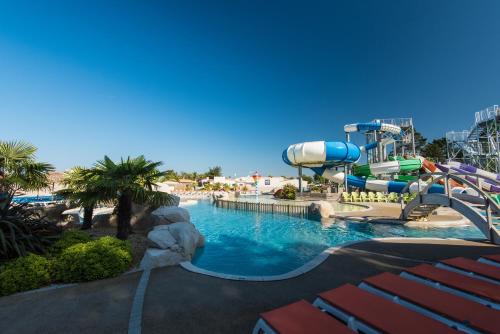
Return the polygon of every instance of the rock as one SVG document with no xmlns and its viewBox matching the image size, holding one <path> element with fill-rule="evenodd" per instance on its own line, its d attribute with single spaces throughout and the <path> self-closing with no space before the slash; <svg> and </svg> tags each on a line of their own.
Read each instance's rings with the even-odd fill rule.
<svg viewBox="0 0 500 334">
<path fill-rule="evenodd" d="M 144 256 L 141 261 L 140 266 L 141 269 L 150 269 L 158 267 L 177 265 L 179 263 L 185 261 L 180 253 L 167 249 L 148 248 Z"/>
<path fill-rule="evenodd" d="M 328 218 L 335 213 L 333 207 L 330 202 L 324 201 L 318 201 L 310 204 L 308 208 L 308 215 L 310 219 L 320 220 L 323 218 Z"/>
<path fill-rule="evenodd" d="M 194 255 L 196 248 L 204 246 L 205 240 L 192 223 L 186 222 L 178 222 L 167 225 L 160 225 L 156 226 L 148 234 L 148 241 L 153 248 L 149 248 L 142 261 L 140 267 L 143 269 L 148 269 L 160 266 L 175 265 L 183 261 L 190 261 Z"/>
<path fill-rule="evenodd" d="M 164 228 L 160 229 L 154 229 L 148 233 L 148 239 L 154 248 L 166 249 L 170 248 L 175 245 L 176 245 L 176 240 L 171 234 L 168 228 Z"/>
<path fill-rule="evenodd" d="M 198 244 L 201 235 L 192 223 L 178 222 L 180 223 L 175 223 L 168 226 L 168 230 L 175 239 L 177 243 L 181 248 L 182 253 L 185 258 L 190 260 L 194 254 Z"/>
<path fill-rule="evenodd" d="M 200 234 L 200 236 L 198 240 L 198 242 L 196 246 L 197 248 L 204 247 L 205 245 L 205 238 L 204 236 Z"/>
<path fill-rule="evenodd" d="M 162 206 L 152 212 L 152 215 L 159 217 L 164 220 L 171 223 L 184 222 L 190 222 L 190 218 L 189 211 L 185 208 L 174 206 Z"/>
</svg>

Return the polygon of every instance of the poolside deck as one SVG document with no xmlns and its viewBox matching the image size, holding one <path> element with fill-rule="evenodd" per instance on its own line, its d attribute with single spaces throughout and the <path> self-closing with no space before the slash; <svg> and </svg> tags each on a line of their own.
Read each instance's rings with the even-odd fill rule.
<svg viewBox="0 0 500 334">
<path fill-rule="evenodd" d="M 346 247 L 333 254 L 322 264 L 307 274 L 285 281 L 263 282 L 232 281 L 191 273 L 177 266 L 153 270 L 145 296 L 142 323 L 142 333 L 250 333 L 259 313 L 287 304 L 302 298 L 312 301 L 317 293 L 349 282 L 357 285 L 363 278 L 385 271 L 397 273 L 406 267 L 414 266 L 419 263 L 461 256 L 474 258 L 482 254 L 500 254 L 500 247 L 483 242 L 457 240 L 413 239 L 393 239 L 381 241 L 368 241 Z M 132 301 L 141 273 L 137 272 L 113 279 L 105 280 L 52 290 L 16 295 L 0 298 L 0 327 L 3 333 L 127 333 Z"/>
</svg>

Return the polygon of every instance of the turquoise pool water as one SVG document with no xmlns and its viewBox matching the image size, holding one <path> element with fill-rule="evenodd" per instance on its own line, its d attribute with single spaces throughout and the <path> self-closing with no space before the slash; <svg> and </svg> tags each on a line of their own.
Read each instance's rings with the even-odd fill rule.
<svg viewBox="0 0 500 334">
<path fill-rule="evenodd" d="M 433 228 L 423 229 L 392 225 L 336 221 L 332 220 L 327 224 L 300 218 L 265 213 L 247 212 L 218 208 L 205 201 L 198 204 L 186 207 L 190 212 L 193 222 L 206 239 L 206 247 L 198 249 L 192 262 L 196 266 L 208 270 L 226 274 L 259 276 L 266 275 L 276 275 L 286 273 L 303 265 L 327 248 L 351 241 L 377 237 L 440 237 L 463 238 L 484 238 L 477 228 L 473 227 Z"/>
<path fill-rule="evenodd" d="M 16 203 L 30 203 L 45 202 L 61 200 L 63 198 L 59 196 L 52 196 L 44 195 L 42 196 L 18 196 L 14 197 L 12 201 Z"/>
</svg>

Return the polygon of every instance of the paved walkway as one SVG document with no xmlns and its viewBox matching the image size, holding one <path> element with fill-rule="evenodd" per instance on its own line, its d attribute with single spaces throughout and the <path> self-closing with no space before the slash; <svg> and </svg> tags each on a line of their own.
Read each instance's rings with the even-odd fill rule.
<svg viewBox="0 0 500 334">
<path fill-rule="evenodd" d="M 356 284 L 366 277 L 385 271 L 398 273 L 406 267 L 417 265 L 421 261 L 432 261 L 457 256 L 477 257 L 482 254 L 500 253 L 500 247 L 480 242 L 453 240 L 431 240 L 397 239 L 399 240 L 369 241 L 353 245 L 340 250 L 332 255 L 322 264 L 307 274 L 286 281 L 261 282 L 230 281 L 192 273 L 176 266 L 153 270 L 146 293 L 142 322 L 142 333 L 249 333 L 261 312 L 278 307 L 302 298 L 312 301 L 317 293 L 349 282 Z M 0 326 L 2 334 L 19 333 L 126 333 L 133 298 L 141 273 L 135 273 L 113 279 L 87 283 L 60 289 L 0 298 Z"/>
</svg>

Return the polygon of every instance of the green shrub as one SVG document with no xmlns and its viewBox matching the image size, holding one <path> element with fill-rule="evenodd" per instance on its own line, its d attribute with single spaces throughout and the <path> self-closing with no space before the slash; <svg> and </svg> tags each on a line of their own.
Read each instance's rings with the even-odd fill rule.
<svg viewBox="0 0 500 334">
<path fill-rule="evenodd" d="M 47 259 L 39 255 L 29 254 L 29 255 L 21 257 L 8 263 L 1 268 L 0 269 L 0 295 L 7 295 L 17 292 L 39 288 L 50 283 L 51 281 L 51 270 L 52 266 L 50 260 Z"/>
<path fill-rule="evenodd" d="M 80 243 L 63 250 L 56 260 L 54 265 L 55 269 L 55 277 L 58 281 L 71 282 L 77 282 L 97 280 L 116 276 L 128 269 L 132 260 L 131 252 L 129 243 L 112 237 L 103 237 L 96 240 L 85 243 Z"/>
<path fill-rule="evenodd" d="M 54 255 L 60 254 L 63 250 L 80 243 L 84 243 L 88 242 L 92 240 L 91 236 L 87 232 L 76 230 L 69 231 L 63 232 L 61 236 L 50 248 L 50 252 Z"/>
<path fill-rule="evenodd" d="M 290 184 L 286 184 L 283 188 L 277 191 L 274 195 L 275 197 L 283 199 L 295 200 L 296 199 L 296 195 L 297 189 L 296 187 Z"/>
</svg>

